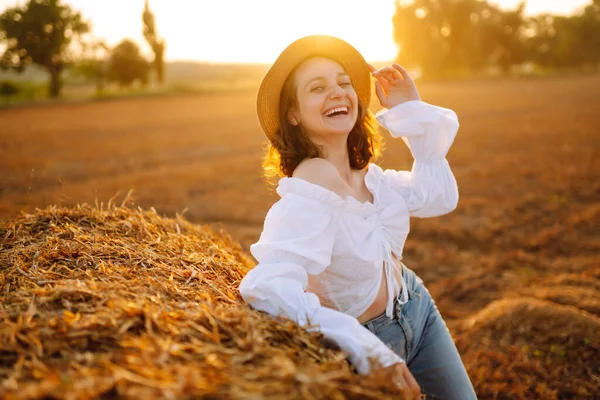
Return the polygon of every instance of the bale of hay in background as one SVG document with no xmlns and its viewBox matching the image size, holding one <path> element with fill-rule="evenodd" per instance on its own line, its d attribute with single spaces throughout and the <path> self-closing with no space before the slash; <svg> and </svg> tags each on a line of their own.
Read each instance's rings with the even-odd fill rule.
<svg viewBox="0 0 600 400">
<path fill-rule="evenodd" d="M 570 305 L 562 305 L 552 302 L 523 296 L 494 301 L 472 317 L 465 320 L 463 326 L 455 336 L 457 345 L 462 355 L 480 398 L 521 400 L 536 399 L 554 400 L 563 399 L 598 399 L 600 394 L 600 317 Z"/>
<path fill-rule="evenodd" d="M 194 225 L 179 216 L 173 219 L 160 217 L 155 211 L 111 206 L 107 208 L 81 205 L 71 208 L 50 207 L 32 214 L 23 214 L 0 225 L 0 398 L 177 398 L 198 397 L 232 399 L 389 398 L 394 392 L 390 384 L 377 377 L 358 376 L 341 351 L 325 346 L 320 333 L 309 333 L 290 320 L 278 318 L 253 310 L 244 304 L 237 290 L 239 281 L 253 264 L 251 260 L 229 236 L 205 226 Z"/>
</svg>

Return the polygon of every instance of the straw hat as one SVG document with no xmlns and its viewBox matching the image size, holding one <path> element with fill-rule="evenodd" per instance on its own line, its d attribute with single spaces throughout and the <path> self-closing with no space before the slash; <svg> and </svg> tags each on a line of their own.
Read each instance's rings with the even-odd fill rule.
<svg viewBox="0 0 600 400">
<path fill-rule="evenodd" d="M 285 80 L 294 68 L 309 57 L 320 56 L 329 58 L 339 63 L 349 75 L 358 97 L 364 104 L 369 105 L 371 92 L 370 71 L 366 62 L 360 53 L 348 43 L 336 37 L 323 35 L 314 35 L 304 37 L 293 42 L 282 52 L 264 77 L 258 92 L 257 101 L 257 114 L 262 129 L 270 141 L 279 129 L 279 112 L 280 96 Z"/>
</svg>

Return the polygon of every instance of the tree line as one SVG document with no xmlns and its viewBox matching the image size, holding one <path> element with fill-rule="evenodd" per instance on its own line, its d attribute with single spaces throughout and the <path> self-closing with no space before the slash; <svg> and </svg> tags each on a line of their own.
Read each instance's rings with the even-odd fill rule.
<svg viewBox="0 0 600 400">
<path fill-rule="evenodd" d="M 598 70 L 600 63 L 600 0 L 593 0 L 579 13 L 569 16 L 559 16 L 544 14 L 528 17 L 524 15 L 525 1 L 513 10 L 504 10 L 484 0 L 396 0 L 393 18 L 393 37 L 399 49 L 397 61 L 410 68 L 419 68 L 422 76 L 434 78 L 470 74 L 487 71 L 491 68 L 507 74 L 515 66 L 529 65 L 541 69 L 573 68 Z M 99 91 L 107 80 L 114 81 L 125 87 L 138 80 L 143 85 L 148 84 L 150 71 L 154 71 L 158 82 L 163 83 L 165 69 L 164 65 L 165 41 L 158 35 L 154 16 L 146 0 L 142 14 L 143 34 L 153 53 L 153 60 L 147 60 L 133 41 L 125 39 L 112 49 L 100 40 L 90 40 L 90 25 L 81 14 L 59 0 L 29 0 L 24 5 L 8 8 L 0 16 L 0 42 L 6 49 L 0 57 L 0 68 L 22 71 L 29 65 L 36 64 L 46 69 L 49 75 L 49 94 L 53 97 L 59 96 L 62 84 L 61 75 L 66 68 L 75 66 L 74 70 L 89 79 L 97 79 Z M 9 93 L 14 89 L 4 84 L 0 90 Z"/>
<path fill-rule="evenodd" d="M 504 10 L 484 0 L 396 0 L 395 11 L 393 18 L 394 40 L 399 48 L 397 61 L 411 68 L 419 67 L 423 76 L 433 78 L 478 72 L 494 68 L 507 74 L 513 66 L 527 64 L 542 69 L 575 68 L 600 69 L 600 0 L 592 0 L 582 11 L 570 16 L 561 16 L 542 14 L 528 17 L 523 14 L 527 1 L 523 1 L 513 10 Z"/>
<path fill-rule="evenodd" d="M 138 46 L 131 40 L 125 39 L 113 48 L 109 48 L 103 41 L 90 38 L 90 24 L 83 19 L 82 15 L 60 0 L 29 0 L 22 6 L 9 7 L 0 16 L 0 41 L 6 49 L 0 57 L 0 68 L 4 70 L 11 69 L 21 73 L 28 65 L 35 64 L 45 69 L 49 75 L 48 93 L 50 97 L 59 97 L 62 86 L 61 75 L 66 68 L 72 67 L 75 72 L 87 78 L 97 80 L 99 91 L 103 88 L 105 80 L 118 82 L 120 86 L 129 86 L 137 80 L 144 86 L 149 82 L 149 74 L 153 69 L 156 74 L 156 79 L 161 85 L 164 81 L 164 65 L 165 41 L 158 36 L 154 15 L 151 11 L 147 0 L 142 15 L 144 36 L 151 48 L 154 56 L 151 61 L 144 58 Z M 14 93 L 16 89 L 7 82 L 3 82 L 0 86 L 2 93 Z"/>
</svg>

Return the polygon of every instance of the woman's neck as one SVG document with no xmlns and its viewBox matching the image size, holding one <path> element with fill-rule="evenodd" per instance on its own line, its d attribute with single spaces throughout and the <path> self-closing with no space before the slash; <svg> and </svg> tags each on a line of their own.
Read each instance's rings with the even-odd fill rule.
<svg viewBox="0 0 600 400">
<path fill-rule="evenodd" d="M 350 165 L 348 149 L 347 148 L 346 141 L 344 141 L 343 145 L 331 146 L 324 146 L 324 154 L 325 158 L 329 161 L 335 166 L 343 180 L 347 183 L 352 187 L 354 184 L 354 176 L 353 171 Z"/>
</svg>

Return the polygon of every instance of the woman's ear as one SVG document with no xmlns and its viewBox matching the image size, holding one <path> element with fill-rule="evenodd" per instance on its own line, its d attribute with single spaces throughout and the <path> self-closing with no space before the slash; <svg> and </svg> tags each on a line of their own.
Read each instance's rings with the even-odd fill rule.
<svg viewBox="0 0 600 400">
<path fill-rule="evenodd" d="M 296 126 L 298 125 L 298 118 L 296 117 L 296 113 L 294 109 L 292 108 L 291 107 L 288 111 L 287 115 L 288 121 L 291 125 Z"/>
</svg>

